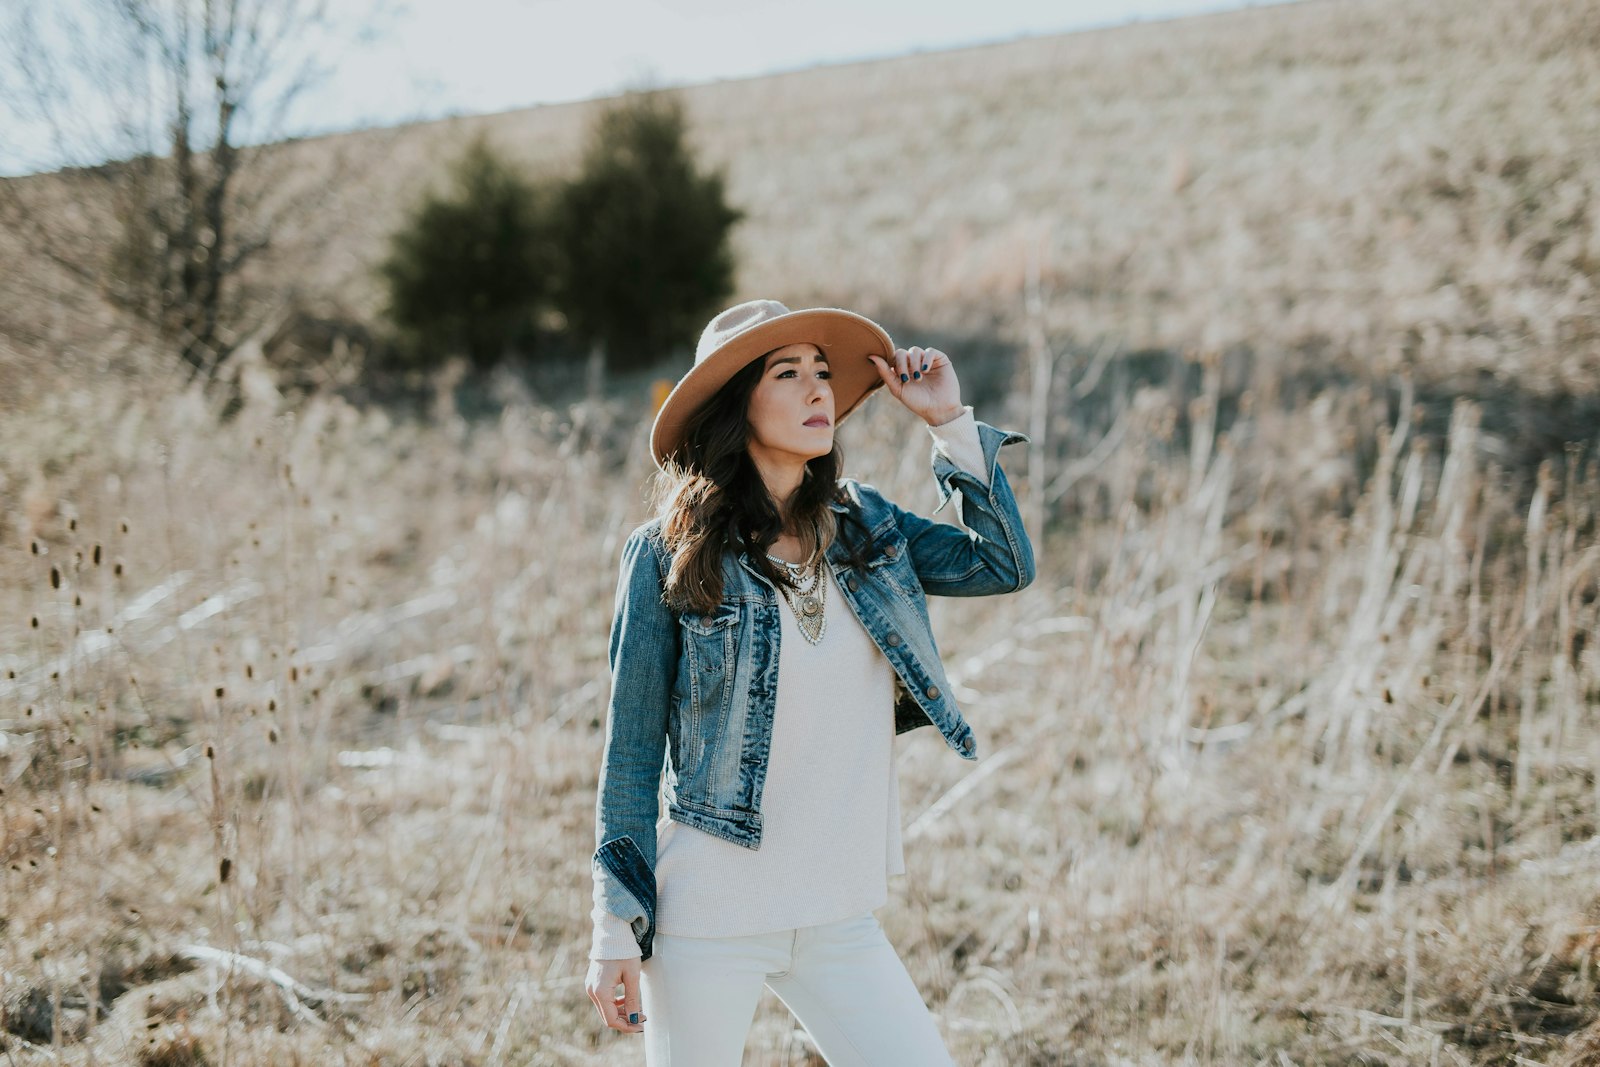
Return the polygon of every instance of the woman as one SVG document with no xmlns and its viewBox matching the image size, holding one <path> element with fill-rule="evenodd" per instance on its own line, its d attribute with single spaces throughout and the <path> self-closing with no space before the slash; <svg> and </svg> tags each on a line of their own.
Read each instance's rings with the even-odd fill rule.
<svg viewBox="0 0 1600 1067">
<path fill-rule="evenodd" d="M 623 548 L 609 648 L 612 689 L 598 795 L 589 993 L 607 1026 L 644 1035 L 649 1065 L 736 1066 L 764 985 L 794 1012 L 831 1066 L 950 1063 L 931 1015 L 872 912 L 887 901 L 887 874 L 903 874 L 893 736 L 932 724 L 961 757 L 976 759 L 976 740 L 951 696 L 929 623 L 925 595 L 984 595 L 1018 590 L 1033 579 L 1033 553 L 997 456 L 1001 445 L 1028 438 L 977 422 L 963 403 L 950 357 L 935 349 L 897 349 L 878 324 L 830 307 L 792 311 L 776 301 L 756 299 L 722 312 L 705 328 L 693 364 L 664 402 L 650 435 L 661 502 L 658 516 L 632 532 Z M 959 488 L 965 529 L 910 513 L 842 472 L 834 428 L 881 386 L 929 424 L 941 509 Z"/>
</svg>

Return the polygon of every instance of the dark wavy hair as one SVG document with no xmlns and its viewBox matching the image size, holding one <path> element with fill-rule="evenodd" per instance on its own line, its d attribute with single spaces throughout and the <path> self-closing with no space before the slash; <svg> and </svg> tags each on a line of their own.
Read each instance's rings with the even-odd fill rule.
<svg viewBox="0 0 1600 1067">
<path fill-rule="evenodd" d="M 786 570 L 768 561 L 767 552 L 784 532 L 784 518 L 749 454 L 748 403 L 764 372 L 769 352 L 747 364 L 690 417 L 682 444 L 655 477 L 654 489 L 666 544 L 673 557 L 665 582 L 665 601 L 675 612 L 713 613 L 723 594 L 722 560 L 728 551 L 746 551 L 755 569 L 775 584 L 792 583 Z M 830 501 L 846 499 L 838 482 L 844 456 L 836 439 L 830 453 L 810 460 L 790 504 L 792 526 L 807 547 L 825 549 L 837 538 L 836 513 L 828 507 Z M 851 548 L 851 562 L 861 564 L 858 549 Z M 853 511 L 845 513 L 847 521 L 855 520 Z"/>
</svg>

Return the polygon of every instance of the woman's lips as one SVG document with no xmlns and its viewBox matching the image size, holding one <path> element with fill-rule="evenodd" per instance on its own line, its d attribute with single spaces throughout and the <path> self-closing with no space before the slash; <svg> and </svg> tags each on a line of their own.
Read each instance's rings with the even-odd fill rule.
<svg viewBox="0 0 1600 1067">
<path fill-rule="evenodd" d="M 807 420 L 804 425 L 810 427 L 825 427 L 830 425 L 830 421 L 825 417 L 818 416 Z"/>
</svg>

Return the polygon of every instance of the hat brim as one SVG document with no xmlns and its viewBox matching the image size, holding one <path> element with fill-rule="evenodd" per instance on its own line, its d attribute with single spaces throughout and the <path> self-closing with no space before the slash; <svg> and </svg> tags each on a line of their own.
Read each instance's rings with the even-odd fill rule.
<svg viewBox="0 0 1600 1067">
<path fill-rule="evenodd" d="M 694 413 L 726 383 L 753 360 L 786 345 L 805 342 L 817 345 L 827 357 L 835 403 L 835 427 L 885 383 L 868 357 L 875 354 L 892 364 L 894 345 L 884 328 L 858 314 L 837 308 L 812 308 L 793 311 L 767 320 L 736 335 L 686 373 L 667 396 L 655 418 L 650 437 L 651 453 L 658 467 L 663 467 L 684 442 L 684 433 Z"/>
</svg>

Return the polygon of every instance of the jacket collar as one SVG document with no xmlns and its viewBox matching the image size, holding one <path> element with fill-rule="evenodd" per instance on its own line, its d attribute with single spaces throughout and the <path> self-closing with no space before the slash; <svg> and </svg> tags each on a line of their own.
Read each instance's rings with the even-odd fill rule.
<svg viewBox="0 0 1600 1067">
<path fill-rule="evenodd" d="M 770 586 L 770 581 L 760 574 L 751 561 L 742 535 L 735 535 L 740 549 L 735 553 L 739 566 L 754 577 Z M 825 552 L 825 557 L 837 567 L 843 567 L 849 565 L 849 555 L 843 542 L 843 537 L 837 536 Z M 836 501 L 829 501 L 827 507 L 840 515 L 850 511 L 850 504 Z"/>
</svg>

